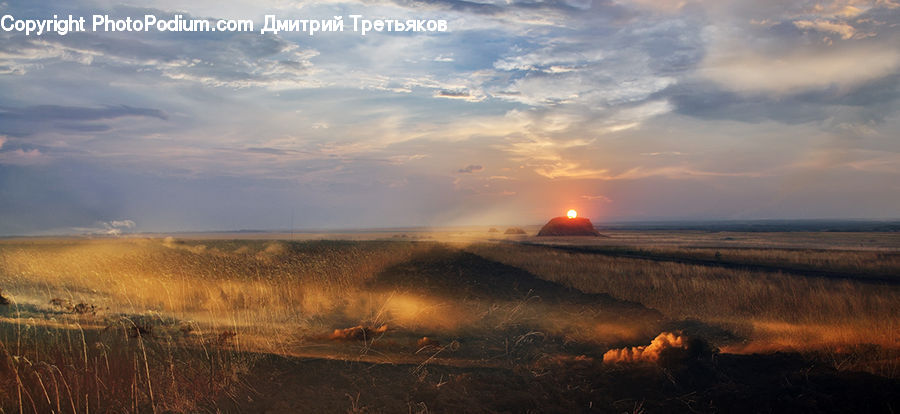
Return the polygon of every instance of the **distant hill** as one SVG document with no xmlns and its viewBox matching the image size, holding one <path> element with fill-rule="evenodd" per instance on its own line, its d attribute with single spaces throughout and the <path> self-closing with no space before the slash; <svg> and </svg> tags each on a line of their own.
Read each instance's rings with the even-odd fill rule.
<svg viewBox="0 0 900 414">
<path fill-rule="evenodd" d="M 561 217 L 557 217 L 552 219 L 539 231 L 538 236 L 600 236 L 589 219 L 580 217 L 576 218 Z"/>
</svg>

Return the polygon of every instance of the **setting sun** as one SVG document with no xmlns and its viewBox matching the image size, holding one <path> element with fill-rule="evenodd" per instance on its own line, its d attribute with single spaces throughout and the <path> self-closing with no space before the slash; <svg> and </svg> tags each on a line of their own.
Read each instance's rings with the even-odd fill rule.
<svg viewBox="0 0 900 414">
<path fill-rule="evenodd" d="M 570 209 L 569 211 L 568 209 L 567 216 L 568 218 L 573 219 L 577 217 L 577 213 L 576 210 L 572 209 Z"/>
</svg>

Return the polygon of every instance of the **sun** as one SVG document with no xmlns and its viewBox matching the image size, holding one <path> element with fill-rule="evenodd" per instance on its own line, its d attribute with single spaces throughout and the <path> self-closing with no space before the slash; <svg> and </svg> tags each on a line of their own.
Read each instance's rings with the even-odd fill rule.
<svg viewBox="0 0 900 414">
<path fill-rule="evenodd" d="M 567 216 L 569 219 L 573 219 L 577 217 L 577 213 L 576 210 L 572 209 L 571 209 L 567 211 Z"/>
</svg>

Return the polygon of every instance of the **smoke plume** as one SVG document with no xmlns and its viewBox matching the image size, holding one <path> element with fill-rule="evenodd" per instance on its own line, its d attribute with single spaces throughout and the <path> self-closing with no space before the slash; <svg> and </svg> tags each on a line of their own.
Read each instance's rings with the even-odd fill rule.
<svg viewBox="0 0 900 414">
<path fill-rule="evenodd" d="M 663 332 L 651 341 L 649 346 L 628 347 L 617 349 L 612 349 L 606 352 L 603 357 L 603 363 L 634 362 L 657 362 L 662 352 L 668 349 L 675 348 L 686 349 L 688 342 L 684 336 L 667 332 Z"/>
</svg>

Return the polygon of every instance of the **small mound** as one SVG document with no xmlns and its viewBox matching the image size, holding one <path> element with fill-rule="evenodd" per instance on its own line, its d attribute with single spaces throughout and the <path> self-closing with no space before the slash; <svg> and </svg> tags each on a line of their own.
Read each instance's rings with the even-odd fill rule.
<svg viewBox="0 0 900 414">
<path fill-rule="evenodd" d="M 2 294 L 2 288 L 0 288 L 0 305 L 9 305 L 10 302 L 8 298 L 4 297 Z"/>
<path fill-rule="evenodd" d="M 499 230 L 495 228 L 494 229 L 493 227 L 488 230 L 488 233 L 499 233 Z"/>
<path fill-rule="evenodd" d="M 504 234 L 511 235 L 518 235 L 527 234 L 524 230 L 518 227 L 509 227 L 511 228 L 507 228 Z"/>
<path fill-rule="evenodd" d="M 539 232 L 537 236 L 600 236 L 589 219 L 583 218 L 556 217 L 548 222 Z"/>
</svg>

